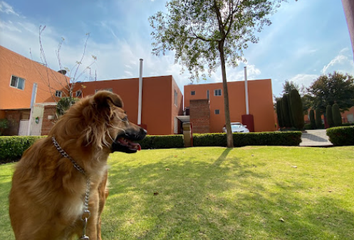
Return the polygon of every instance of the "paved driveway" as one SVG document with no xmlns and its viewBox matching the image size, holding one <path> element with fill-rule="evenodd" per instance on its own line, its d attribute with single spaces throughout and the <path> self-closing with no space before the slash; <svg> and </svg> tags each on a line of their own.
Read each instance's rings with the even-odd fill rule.
<svg viewBox="0 0 354 240">
<path fill-rule="evenodd" d="M 334 145 L 329 141 L 327 134 L 326 136 L 326 131 L 325 129 L 322 129 L 318 130 L 306 130 L 306 133 L 302 133 L 302 138 L 301 136 L 302 141 L 300 144 L 300 146 L 330 146 Z"/>
</svg>

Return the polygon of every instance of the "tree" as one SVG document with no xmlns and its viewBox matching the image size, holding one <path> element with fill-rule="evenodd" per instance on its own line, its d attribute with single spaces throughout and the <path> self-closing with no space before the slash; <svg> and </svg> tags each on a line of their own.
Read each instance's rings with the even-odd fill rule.
<svg viewBox="0 0 354 240">
<path fill-rule="evenodd" d="M 304 126 L 304 120 L 302 103 L 301 98 L 298 91 L 296 89 L 292 89 L 290 92 L 289 97 L 291 108 L 291 114 L 290 114 L 293 120 L 293 126 L 299 130 L 302 130 Z"/>
<path fill-rule="evenodd" d="M 322 112 L 326 112 L 327 105 L 332 105 L 335 103 L 337 103 L 341 112 L 348 110 L 350 107 L 354 106 L 354 78 L 350 75 L 346 74 L 346 75 L 340 73 L 334 72 L 333 74 L 323 75 L 321 76 L 315 81 L 312 84 L 307 90 L 311 99 L 313 107 L 317 109 L 318 107 Z"/>
<path fill-rule="evenodd" d="M 342 124 L 342 118 L 340 112 L 339 107 L 337 103 L 335 103 L 334 105 L 333 103 L 332 110 L 332 114 L 334 126 L 341 126 Z"/>
<path fill-rule="evenodd" d="M 283 93 L 289 94 L 291 91 L 291 90 L 295 89 L 295 90 L 299 91 L 300 89 L 298 85 L 292 81 L 289 81 L 287 79 L 283 85 Z"/>
<path fill-rule="evenodd" d="M 292 127 L 289 107 L 289 98 L 288 94 L 284 94 L 282 100 L 282 115 L 284 126 L 285 127 L 289 128 Z"/>
<path fill-rule="evenodd" d="M 280 97 L 278 100 L 277 98 L 276 106 L 276 110 L 278 121 L 279 127 L 280 129 L 284 127 L 284 123 L 282 115 L 282 100 Z"/>
<path fill-rule="evenodd" d="M 311 129 L 316 129 L 316 125 L 315 114 L 313 109 L 311 109 L 310 112 L 310 119 Z"/>
<path fill-rule="evenodd" d="M 325 115 L 327 122 L 327 124 L 330 126 L 328 127 L 333 127 L 334 125 L 333 118 L 332 109 L 331 105 L 327 105 L 326 110 L 326 117 Z"/>
<path fill-rule="evenodd" d="M 255 30 L 261 31 L 264 25 L 270 25 L 271 21 L 267 18 L 282 0 L 193 0 L 170 0 L 166 5 L 168 13 L 158 12 L 149 18 L 150 24 L 154 30 L 151 34 L 155 41 L 153 44 L 153 53 L 158 55 L 167 51 L 175 51 L 175 62 L 186 66 L 191 75 L 191 80 L 199 80 L 199 72 L 205 79 L 204 68 L 208 68 L 209 77 L 216 68 L 220 64 L 222 74 L 225 118 L 227 133 L 227 147 L 233 147 L 233 140 L 230 122 L 228 90 L 227 86 L 226 63 L 234 67 L 238 65 L 237 60 L 243 60 L 243 50 L 248 47 L 248 42 L 256 43 L 259 39 L 254 35 Z"/>
<path fill-rule="evenodd" d="M 316 121 L 316 127 L 317 129 L 321 129 L 323 125 L 322 122 L 322 117 L 321 119 L 322 113 L 320 109 L 316 109 L 315 111 L 316 119 L 315 117 Z"/>
<path fill-rule="evenodd" d="M 61 61 L 60 54 L 61 48 L 65 40 L 66 39 L 62 38 L 58 45 L 58 49 L 56 51 L 56 55 L 60 70 L 59 71 L 64 79 L 58 79 L 56 76 L 52 75 L 49 78 L 49 71 L 47 70 L 47 76 L 40 76 L 43 78 L 41 80 L 45 82 L 52 97 L 54 102 L 57 102 L 57 109 L 57 116 L 62 114 L 73 104 L 77 101 L 74 95 L 73 90 L 75 85 L 83 75 L 87 74 L 87 72 L 90 72 L 90 79 L 91 77 L 91 66 L 95 64 L 97 57 L 92 54 L 92 61 L 82 70 L 83 61 L 86 55 L 87 44 L 90 36 L 90 34 L 86 32 L 86 38 L 84 43 L 83 50 L 80 60 L 76 61 L 74 65 L 70 68 L 63 66 Z M 48 63 L 42 41 L 42 36 L 44 31 L 47 27 L 40 25 L 39 28 L 39 38 L 40 56 L 41 62 L 43 65 L 48 67 Z M 57 101 L 55 94 L 57 89 L 53 89 L 51 80 L 58 82 L 65 91 L 62 92 L 64 97 Z"/>
</svg>

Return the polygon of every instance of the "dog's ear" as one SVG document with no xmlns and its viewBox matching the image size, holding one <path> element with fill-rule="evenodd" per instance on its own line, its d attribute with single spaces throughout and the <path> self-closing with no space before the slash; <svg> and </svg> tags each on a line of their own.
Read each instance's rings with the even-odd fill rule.
<svg viewBox="0 0 354 240">
<path fill-rule="evenodd" d="M 100 91 L 94 95 L 94 101 L 97 107 L 100 108 L 110 107 L 110 103 L 111 103 L 116 106 L 122 108 L 123 106 L 123 102 L 119 95 L 113 93 L 108 91 Z"/>
</svg>

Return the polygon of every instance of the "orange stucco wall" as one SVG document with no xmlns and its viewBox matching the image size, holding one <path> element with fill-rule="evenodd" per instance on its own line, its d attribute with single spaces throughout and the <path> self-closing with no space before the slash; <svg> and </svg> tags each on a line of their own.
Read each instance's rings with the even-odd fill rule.
<svg viewBox="0 0 354 240">
<path fill-rule="evenodd" d="M 56 90 L 61 90 L 65 84 L 67 77 L 36 62 L 20 55 L 10 50 L 0 46 L 0 110 L 11 109 L 17 109 L 30 108 L 33 84 L 38 83 L 36 102 L 38 103 L 49 102 L 53 102 L 55 101 L 52 96 Z M 25 79 L 24 89 L 23 90 L 16 88 L 10 86 L 10 83 L 12 75 Z M 49 87 L 48 81 L 51 83 Z"/>
<path fill-rule="evenodd" d="M 161 76 L 157 77 L 143 77 L 142 112 L 142 124 L 147 125 L 148 134 L 157 135 L 170 134 L 174 134 L 174 118 L 178 115 L 182 113 L 183 109 L 182 101 L 183 97 L 179 89 L 172 76 Z M 75 83 L 74 91 L 81 90 L 84 96 L 90 95 L 94 94 L 96 90 L 109 89 L 121 96 L 124 103 L 124 108 L 131 122 L 137 123 L 138 115 L 138 102 L 139 82 L 139 78 L 134 78 L 130 79 L 109 80 L 101 81 Z M 177 90 L 177 105 L 174 104 L 174 90 Z"/>
<path fill-rule="evenodd" d="M 263 80 L 248 80 L 249 111 L 254 117 L 254 127 L 256 132 L 265 131 L 275 131 L 275 122 L 272 95 L 271 79 L 265 79 Z M 186 85 L 184 88 L 184 106 L 189 107 L 190 100 L 195 99 L 207 99 L 207 90 L 209 90 L 210 110 L 210 132 L 222 132 L 222 128 L 225 123 L 225 118 L 222 83 L 213 83 L 211 84 L 204 84 Z M 242 115 L 246 114 L 245 95 L 245 86 L 243 81 L 239 81 L 235 82 L 228 82 L 229 101 L 230 113 L 230 118 L 232 122 L 242 122 Z M 221 96 L 214 96 L 214 90 L 221 89 Z M 195 91 L 195 95 L 191 95 L 191 91 Z M 219 114 L 215 114 L 215 110 L 219 110 Z"/>
</svg>

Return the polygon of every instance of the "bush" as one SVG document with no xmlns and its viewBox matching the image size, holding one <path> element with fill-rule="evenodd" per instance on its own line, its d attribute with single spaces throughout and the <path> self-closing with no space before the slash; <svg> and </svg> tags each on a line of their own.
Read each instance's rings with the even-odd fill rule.
<svg viewBox="0 0 354 240">
<path fill-rule="evenodd" d="M 233 133 L 234 146 L 238 147 L 250 145 L 265 145 L 288 146 L 298 146 L 301 142 L 301 131 L 288 131 L 286 132 L 268 132 L 246 133 Z M 209 134 L 193 134 L 193 146 L 226 146 L 226 133 L 211 133 Z"/>
<path fill-rule="evenodd" d="M 141 144 L 142 149 L 147 149 L 166 148 L 180 148 L 184 147 L 184 139 L 182 134 L 177 134 L 179 135 L 149 135 L 145 137 L 142 141 L 139 141 L 140 146 Z"/>
<path fill-rule="evenodd" d="M 9 124 L 7 119 L 0 119 L 0 136 L 2 135 L 3 131 L 9 127 Z"/>
<path fill-rule="evenodd" d="M 354 126 L 344 126 L 346 127 L 341 126 L 343 127 L 338 127 L 328 128 L 326 131 L 327 135 L 329 138 L 329 139 L 333 145 L 341 146 L 354 145 Z"/>
<path fill-rule="evenodd" d="M 40 138 L 42 138 L 39 136 L 4 136 L 0 137 L 0 159 L 2 163 L 10 162 L 15 160 L 19 160 L 21 157 L 24 151 L 30 147 L 34 142 Z"/>
<path fill-rule="evenodd" d="M 340 111 L 338 104 L 334 103 L 336 104 L 333 104 L 332 109 L 332 114 L 334 126 L 341 126 L 342 124 L 342 119 Z"/>
<path fill-rule="evenodd" d="M 319 129 L 323 128 L 322 120 L 321 116 L 322 116 L 321 110 L 319 109 L 320 108 L 316 109 L 316 119 L 315 117 L 316 121 L 316 128 Z"/>
<path fill-rule="evenodd" d="M 297 128 L 298 130 L 302 130 L 304 126 L 304 122 L 303 107 L 301 98 L 297 90 L 296 89 L 292 89 L 289 95 L 289 100 L 291 107 L 291 111 L 290 115 L 293 121 L 293 126 Z"/>
<path fill-rule="evenodd" d="M 316 124 L 314 111 L 312 108 L 310 111 L 310 123 L 311 129 L 316 129 Z"/>
<path fill-rule="evenodd" d="M 327 123 L 329 127 L 333 127 L 334 125 L 333 119 L 332 108 L 330 105 L 327 105 L 326 110 L 326 117 Z"/>
</svg>

